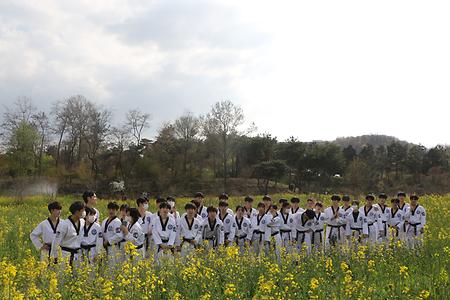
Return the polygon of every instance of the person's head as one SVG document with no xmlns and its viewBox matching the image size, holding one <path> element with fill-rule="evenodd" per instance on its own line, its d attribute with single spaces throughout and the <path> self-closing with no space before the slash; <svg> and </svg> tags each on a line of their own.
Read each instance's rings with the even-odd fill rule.
<svg viewBox="0 0 450 300">
<path fill-rule="evenodd" d="M 315 218 L 315 213 L 313 209 L 307 209 L 305 212 L 306 216 L 308 220 L 311 220 Z"/>
<path fill-rule="evenodd" d="M 378 200 L 380 204 L 384 206 L 387 198 L 388 198 L 386 194 L 384 193 L 380 193 L 378 197 Z"/>
<path fill-rule="evenodd" d="M 97 201 L 97 197 L 95 192 L 93 191 L 85 191 L 82 196 L 83 199 L 85 204 L 88 206 L 92 206 L 95 205 Z"/>
<path fill-rule="evenodd" d="M 203 203 L 204 199 L 204 194 L 201 192 L 197 192 L 194 197 L 196 201 L 197 200 L 201 205 Z"/>
<path fill-rule="evenodd" d="M 128 213 L 128 214 L 131 219 L 130 223 L 131 222 L 133 224 L 139 220 L 140 216 L 140 214 L 137 208 L 129 208 Z"/>
<path fill-rule="evenodd" d="M 367 194 L 365 198 L 366 202 L 366 205 L 370 206 L 373 205 L 373 202 L 375 198 L 373 194 L 369 193 L 370 194 Z"/>
<path fill-rule="evenodd" d="M 419 198 L 419 196 L 418 195 L 414 193 L 415 194 L 411 194 L 410 197 L 410 201 L 412 206 L 416 206 L 418 202 Z"/>
<path fill-rule="evenodd" d="M 288 202 L 288 200 L 284 198 L 280 198 L 278 202 L 279 202 L 280 207 L 281 207 L 283 203 Z"/>
<path fill-rule="evenodd" d="M 278 206 L 274 204 L 273 204 L 271 205 L 270 206 L 269 211 L 272 215 L 273 216 L 277 215 L 278 210 Z"/>
<path fill-rule="evenodd" d="M 400 203 L 403 203 L 404 202 L 406 197 L 406 193 L 402 191 L 399 191 L 397 195 L 397 199 L 398 198 Z"/>
<path fill-rule="evenodd" d="M 391 199 L 391 208 L 395 209 L 398 208 L 399 204 L 399 200 L 398 198 L 395 198 Z"/>
<path fill-rule="evenodd" d="M 211 220 L 215 219 L 217 216 L 217 209 L 213 206 L 209 206 L 207 209 L 208 218 Z"/>
<path fill-rule="evenodd" d="M 168 196 L 166 199 L 167 203 L 171 206 L 172 210 L 175 206 L 176 200 L 173 196 Z"/>
<path fill-rule="evenodd" d="M 140 208 L 144 210 L 148 210 L 149 204 L 148 206 L 148 202 L 149 202 L 147 198 L 143 197 L 139 197 L 136 201 L 136 203 L 139 209 Z"/>
<path fill-rule="evenodd" d="M 221 193 L 223 194 L 220 194 L 218 198 L 219 200 L 219 202 L 224 201 L 226 201 L 227 202 L 229 198 L 227 194 L 225 193 Z"/>
<path fill-rule="evenodd" d="M 73 217 L 82 218 L 85 216 L 85 205 L 83 202 L 79 201 L 74 201 L 69 208 L 69 210 Z"/>
<path fill-rule="evenodd" d="M 348 195 L 343 195 L 342 199 L 343 203 L 344 206 L 346 207 L 350 206 L 350 196 Z"/>
<path fill-rule="evenodd" d="M 272 200 L 270 196 L 268 195 L 264 195 L 263 198 L 263 202 L 266 208 L 269 208 L 272 203 Z"/>
<path fill-rule="evenodd" d="M 266 210 L 265 205 L 263 202 L 259 202 L 257 206 L 257 211 L 258 209 L 259 214 L 264 214 Z"/>
<path fill-rule="evenodd" d="M 254 199 L 250 196 L 246 196 L 244 199 L 244 206 L 248 208 L 251 208 L 253 204 Z"/>
<path fill-rule="evenodd" d="M 335 207 L 339 206 L 339 205 L 341 198 L 339 195 L 334 194 L 334 196 L 333 194 L 331 198 L 332 204 Z"/>
<path fill-rule="evenodd" d="M 159 206 L 159 212 L 162 217 L 167 217 L 171 209 L 171 206 L 166 202 L 162 202 Z"/>
<path fill-rule="evenodd" d="M 315 203 L 314 199 L 312 198 L 308 198 L 307 201 L 306 206 L 308 206 L 306 207 L 310 209 L 314 209 Z"/>
<path fill-rule="evenodd" d="M 359 201 L 357 200 L 353 200 L 352 203 L 352 207 L 354 210 L 358 209 L 359 205 Z"/>
<path fill-rule="evenodd" d="M 125 219 L 125 218 L 127 214 L 127 212 L 129 209 L 130 208 L 128 204 L 123 204 L 120 206 L 119 213 L 121 218 L 124 219 Z"/>
<path fill-rule="evenodd" d="M 219 203 L 219 210 L 222 215 L 226 213 L 228 208 L 228 202 L 221 200 Z"/>
<path fill-rule="evenodd" d="M 195 207 L 197 213 L 200 213 L 198 210 L 201 205 L 201 203 L 196 199 L 194 199 L 190 201 Z"/>
<path fill-rule="evenodd" d="M 318 201 L 315 205 L 315 212 L 318 213 L 322 212 L 323 206 L 323 204 L 319 202 Z"/>
<path fill-rule="evenodd" d="M 62 207 L 60 203 L 56 201 L 48 204 L 48 209 L 52 217 L 59 218 L 61 213 Z"/>
<path fill-rule="evenodd" d="M 167 202 L 165 198 L 161 196 L 157 196 L 155 200 L 156 206 L 159 207 L 161 203 L 166 202 Z"/>
<path fill-rule="evenodd" d="M 239 205 L 236 208 L 236 215 L 238 218 L 242 218 L 244 216 L 245 210 L 244 212 L 244 207 Z"/>
<path fill-rule="evenodd" d="M 117 211 L 119 210 L 119 205 L 115 202 L 109 202 L 107 206 L 108 213 L 109 217 L 113 217 L 117 215 Z"/>
<path fill-rule="evenodd" d="M 95 218 L 96 212 L 93 208 L 87 207 L 85 207 L 85 210 L 86 214 L 85 219 L 88 224 L 91 224 L 95 222 Z"/>
<path fill-rule="evenodd" d="M 282 208 L 282 213 L 286 214 L 287 213 L 288 213 L 291 207 L 290 203 L 288 202 L 284 202 L 283 204 L 282 202 L 281 210 Z"/>
<path fill-rule="evenodd" d="M 185 206 L 186 214 L 187 212 L 188 217 L 192 218 L 193 216 L 194 218 L 197 212 L 197 207 L 192 203 L 187 203 Z"/>
<path fill-rule="evenodd" d="M 300 199 L 297 197 L 292 197 L 291 199 L 291 203 L 292 207 L 297 208 L 299 205 Z"/>
</svg>

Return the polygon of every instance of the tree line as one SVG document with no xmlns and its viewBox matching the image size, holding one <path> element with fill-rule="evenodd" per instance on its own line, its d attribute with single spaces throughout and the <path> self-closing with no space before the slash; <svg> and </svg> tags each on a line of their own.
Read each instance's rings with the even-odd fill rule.
<svg viewBox="0 0 450 300">
<path fill-rule="evenodd" d="M 69 193 L 89 188 L 105 193 L 117 190 L 123 193 L 133 194 L 145 191 L 156 194 L 169 192 L 179 194 L 200 190 L 220 192 L 232 191 L 235 184 L 241 180 L 253 180 L 254 186 L 249 186 L 249 192 L 265 193 L 274 188 L 287 189 L 298 192 L 337 192 L 348 191 L 354 193 L 379 190 L 392 191 L 402 188 L 419 192 L 448 192 L 450 179 L 449 157 L 450 149 L 441 145 L 428 149 L 421 145 L 403 143 L 394 138 L 384 144 L 374 135 L 375 147 L 370 142 L 362 144 L 342 146 L 342 138 L 336 142 L 302 142 L 293 137 L 281 142 L 269 133 L 255 135 L 256 125 L 247 126 L 242 108 L 230 101 L 222 101 L 215 103 L 207 114 L 199 116 L 186 112 L 173 121 L 164 123 L 158 130 L 154 140 L 144 135 L 152 125 L 150 113 L 135 109 L 126 112 L 124 124 L 114 124 L 111 111 L 94 103 L 83 96 L 77 95 L 54 103 L 50 111 L 39 111 L 30 98 L 19 97 L 14 105 L 4 110 L 1 135 L 0 172 L 4 189 L 19 179 L 42 177 L 58 181 L 60 192 Z"/>
</svg>

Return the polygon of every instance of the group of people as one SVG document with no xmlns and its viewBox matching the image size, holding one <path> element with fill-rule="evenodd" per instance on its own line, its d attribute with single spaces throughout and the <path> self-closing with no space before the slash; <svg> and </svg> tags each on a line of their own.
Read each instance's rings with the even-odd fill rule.
<svg viewBox="0 0 450 300">
<path fill-rule="evenodd" d="M 392 240 L 401 240 L 413 248 L 421 242 L 426 222 L 426 213 L 424 207 L 418 204 L 419 196 L 415 194 L 410 194 L 410 204 L 406 203 L 406 193 L 400 192 L 390 200 L 390 206 L 386 203 L 388 198 L 383 192 L 377 196 L 368 193 L 362 206 L 357 199 L 351 200 L 349 195 L 331 195 L 331 206 L 324 209 L 323 202 L 308 198 L 304 208 L 300 207 L 300 199 L 296 197 L 289 199 L 281 199 L 275 204 L 269 195 L 263 196 L 262 200 L 253 208 L 254 198 L 246 196 L 242 205 L 238 205 L 233 212 L 228 203 L 228 195 L 220 194 L 218 208 L 204 205 L 205 196 L 200 192 L 196 193 L 194 199 L 185 205 L 185 212 L 180 215 L 175 206 L 175 197 L 156 198 L 157 211 L 153 213 L 149 211 L 149 198 L 141 197 L 136 200 L 136 207 L 109 202 L 107 206 L 108 216 L 101 221 L 99 212 L 95 207 L 97 199 L 95 192 L 88 191 L 83 194 L 83 201 L 76 201 L 69 206 L 70 216 L 65 220 L 60 219 L 62 205 L 55 201 L 48 205 L 50 216 L 36 227 L 30 234 L 31 241 L 41 254 L 41 260 L 57 260 L 60 255 L 74 265 L 84 260 L 93 264 L 104 251 L 108 264 L 112 265 L 125 259 L 144 259 L 154 255 L 155 259 L 177 255 L 185 257 L 199 247 L 214 249 L 222 245 L 226 247 L 232 245 L 238 246 L 241 252 L 250 251 L 257 255 L 263 253 L 268 254 L 272 249 L 279 259 L 281 248 L 288 252 L 305 251 L 309 254 L 313 251 L 320 251 L 341 245 L 356 247 L 360 244 L 369 245 L 388 242 Z"/>
</svg>

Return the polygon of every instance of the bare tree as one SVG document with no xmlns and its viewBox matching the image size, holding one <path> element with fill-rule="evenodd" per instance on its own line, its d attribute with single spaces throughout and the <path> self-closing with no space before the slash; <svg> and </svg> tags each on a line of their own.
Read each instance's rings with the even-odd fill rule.
<svg viewBox="0 0 450 300">
<path fill-rule="evenodd" d="M 87 109 L 88 116 L 87 123 L 86 131 L 87 155 L 91 163 L 91 171 L 93 172 L 95 180 L 97 178 L 99 170 L 97 163 L 97 159 L 99 150 L 105 145 L 106 138 L 109 133 L 111 113 L 108 109 L 100 109 L 90 104 Z"/>
<path fill-rule="evenodd" d="M 37 160 L 38 166 L 37 165 L 38 175 L 42 175 L 42 166 L 43 154 L 46 146 L 48 145 L 50 133 L 50 122 L 48 117 L 46 113 L 41 111 L 31 116 L 34 125 L 38 132 L 40 139 L 38 149 L 38 158 Z"/>
<path fill-rule="evenodd" d="M 136 142 L 136 146 L 139 146 L 142 137 L 142 133 L 144 129 L 149 128 L 150 114 L 147 113 L 143 113 L 137 110 L 130 110 L 127 114 L 126 119 L 127 117 L 127 125 L 129 128 L 133 137 L 135 138 Z"/>
<path fill-rule="evenodd" d="M 174 122 L 174 126 L 175 136 L 182 141 L 183 153 L 183 171 L 185 175 L 187 173 L 187 169 L 188 153 L 191 148 L 194 141 L 199 132 L 200 124 L 199 119 L 190 112 L 186 112 L 185 114 L 180 117 Z"/>
<path fill-rule="evenodd" d="M 234 104 L 230 101 L 226 100 L 214 104 L 210 112 L 206 117 L 206 127 L 210 132 L 214 132 L 221 138 L 222 158 L 224 186 L 224 191 L 226 190 L 227 186 L 228 169 L 227 165 L 228 155 L 228 150 L 230 142 L 230 137 L 233 136 L 238 135 L 238 127 L 244 123 L 244 116 L 242 108 Z"/>
<path fill-rule="evenodd" d="M 115 169 L 116 171 L 116 175 L 122 179 L 124 179 L 124 173 L 122 160 L 125 149 L 127 149 L 131 142 L 130 131 L 124 126 L 120 126 L 112 128 L 111 133 L 112 139 L 113 137 L 112 145 L 117 151 L 117 160 Z"/>
<path fill-rule="evenodd" d="M 3 115 L 3 120 L 2 127 L 5 132 L 5 136 L 8 138 L 10 134 L 14 129 L 18 128 L 20 124 L 27 123 L 31 123 L 33 115 L 36 109 L 33 104 L 31 99 L 27 97 L 18 97 L 11 108 L 4 106 L 5 111 Z"/>
</svg>

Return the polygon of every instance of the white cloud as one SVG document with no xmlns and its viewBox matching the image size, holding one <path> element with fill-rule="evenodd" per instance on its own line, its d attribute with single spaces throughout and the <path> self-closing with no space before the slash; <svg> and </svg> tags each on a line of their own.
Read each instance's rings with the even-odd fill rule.
<svg viewBox="0 0 450 300">
<path fill-rule="evenodd" d="M 138 108 L 153 113 L 154 128 L 165 120 L 171 120 L 186 110 L 204 114 L 216 100 L 229 99 L 242 105 L 248 118 L 255 121 L 261 132 L 270 132 L 282 139 L 294 135 L 303 140 L 330 139 L 340 136 L 376 133 L 393 135 L 406 140 L 432 146 L 438 143 L 449 143 L 447 116 L 449 96 L 450 42 L 448 38 L 450 5 L 445 1 L 422 2 L 418 1 L 315 1 L 311 2 L 287 1 L 152 1 L 29 1 L 1 1 L 0 6 L 0 103 L 8 105 L 19 95 L 29 96 L 46 108 L 53 101 L 75 94 L 81 94 L 112 109 L 118 119 L 128 108 Z"/>
</svg>

